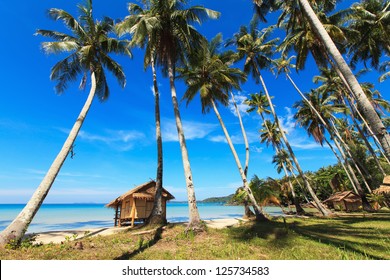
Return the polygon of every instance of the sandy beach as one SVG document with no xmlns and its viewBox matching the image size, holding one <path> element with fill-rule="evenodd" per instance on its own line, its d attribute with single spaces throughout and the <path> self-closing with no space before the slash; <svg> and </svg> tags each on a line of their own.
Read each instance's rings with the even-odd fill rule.
<svg viewBox="0 0 390 280">
<path fill-rule="evenodd" d="M 98 236 L 99 235 L 103 236 L 110 235 L 124 231 L 129 230 L 129 227 L 104 227 L 102 228 L 78 229 L 53 231 L 41 232 L 35 234 L 35 243 L 49 244 L 50 243 L 60 243 L 64 241 L 68 238 L 72 239 L 70 240 L 86 237 Z M 227 219 L 216 219 L 204 220 L 208 227 L 213 228 L 221 229 L 222 228 L 234 226 L 246 220 L 236 218 L 231 218 Z M 27 234 L 26 236 L 31 236 L 31 234 Z"/>
</svg>

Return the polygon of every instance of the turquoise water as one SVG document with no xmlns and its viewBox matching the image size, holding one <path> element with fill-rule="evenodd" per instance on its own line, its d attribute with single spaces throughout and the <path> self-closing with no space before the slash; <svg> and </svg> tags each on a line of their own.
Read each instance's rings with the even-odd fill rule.
<svg viewBox="0 0 390 280">
<path fill-rule="evenodd" d="M 28 229 L 28 233 L 47 231 L 90 228 L 109 227 L 113 226 L 114 210 L 110 208 L 105 208 L 103 204 L 43 204 Z M 244 210 L 242 206 L 226 206 L 216 203 L 198 203 L 198 207 L 201 219 L 239 218 L 243 216 Z M 188 221 L 188 205 L 184 202 L 172 202 L 167 204 L 167 218 L 168 222 L 184 222 Z M 4 229 L 17 215 L 21 211 L 24 206 L 23 204 L 0 204 L 0 231 Z M 282 213 L 279 207 L 266 207 L 265 210 L 272 215 L 279 215 Z"/>
</svg>

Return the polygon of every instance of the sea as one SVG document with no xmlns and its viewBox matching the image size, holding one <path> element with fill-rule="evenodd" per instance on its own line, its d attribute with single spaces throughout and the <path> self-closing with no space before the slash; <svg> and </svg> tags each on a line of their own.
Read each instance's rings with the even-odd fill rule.
<svg viewBox="0 0 390 280">
<path fill-rule="evenodd" d="M 35 233 L 49 231 L 54 231 L 80 229 L 89 229 L 107 227 L 112 227 L 114 224 L 114 209 L 105 207 L 104 204 L 43 204 L 34 218 L 28 229 L 27 233 Z M 243 216 L 244 212 L 243 206 L 227 206 L 220 203 L 205 203 L 199 202 L 197 205 L 202 220 L 234 218 L 239 218 Z M 188 202 L 167 202 L 167 219 L 169 223 L 188 222 Z M 23 204 L 0 204 L 0 231 L 4 229 L 15 218 L 25 205 Z M 265 207 L 265 211 L 271 215 L 282 215 L 281 209 L 277 207 Z"/>
</svg>

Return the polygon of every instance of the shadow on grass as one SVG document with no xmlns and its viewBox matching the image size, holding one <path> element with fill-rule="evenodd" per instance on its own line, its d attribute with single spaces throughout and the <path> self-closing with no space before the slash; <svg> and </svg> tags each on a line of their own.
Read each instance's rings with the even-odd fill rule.
<svg viewBox="0 0 390 280">
<path fill-rule="evenodd" d="M 369 220 L 365 218 L 349 218 L 343 217 L 341 218 L 336 218 L 333 220 L 329 220 L 329 223 L 311 223 L 307 224 L 295 221 L 289 224 L 289 228 L 293 230 L 296 233 L 314 241 L 330 245 L 348 252 L 360 254 L 366 258 L 378 260 L 390 259 L 390 246 L 384 246 L 387 242 L 385 237 L 390 235 L 390 229 L 381 229 L 376 231 L 369 227 L 351 227 L 351 225 Z M 390 220 L 383 217 L 371 217 L 369 221 L 388 221 Z M 374 253 L 378 251 L 378 255 Z"/>
<path fill-rule="evenodd" d="M 151 239 L 147 240 L 144 239 L 142 235 L 140 235 L 138 243 L 138 249 L 134 250 L 135 251 L 125 253 L 120 256 L 116 258 L 113 259 L 116 260 L 128 260 L 147 249 L 154 245 L 161 239 L 161 235 L 163 230 L 163 226 L 160 226 L 155 230 Z"/>
<path fill-rule="evenodd" d="M 282 222 L 270 221 L 264 222 L 255 222 L 248 226 L 237 227 L 233 227 L 228 229 L 229 235 L 238 241 L 247 241 L 256 238 L 264 239 L 268 239 L 273 238 L 279 240 L 288 238 L 288 228 L 286 224 Z"/>
<path fill-rule="evenodd" d="M 365 259 L 372 259 L 379 260 L 390 259 L 390 222 L 389 215 L 379 215 L 368 217 L 341 217 L 329 219 L 303 219 L 295 218 L 286 222 L 281 220 L 248 224 L 250 225 L 235 228 L 231 228 L 227 230 L 230 237 L 238 241 L 243 242 L 250 241 L 257 238 L 262 239 L 274 247 L 283 248 L 294 245 L 294 238 L 300 236 L 318 243 L 329 245 L 345 253 L 343 257 L 348 258 L 354 258 L 355 253 Z M 373 224 L 379 224 L 379 228 L 370 226 Z"/>
</svg>

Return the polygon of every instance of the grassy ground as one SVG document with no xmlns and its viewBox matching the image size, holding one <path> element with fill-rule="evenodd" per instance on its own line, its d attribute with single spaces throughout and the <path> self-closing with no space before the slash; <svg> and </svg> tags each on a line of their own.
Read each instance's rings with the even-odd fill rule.
<svg viewBox="0 0 390 280">
<path fill-rule="evenodd" d="M 196 235 L 190 234 L 184 235 L 184 225 L 177 224 L 169 225 L 163 230 L 155 231 L 140 235 L 131 235 L 135 230 L 109 236 L 85 238 L 81 240 L 83 249 L 76 245 L 76 241 L 69 239 L 60 244 L 53 244 L 37 246 L 27 246 L 16 249 L 0 249 L 0 259 L 146 259 L 231 259 L 298 259 L 302 260 L 315 259 L 390 259 L 390 213 L 377 213 L 362 215 L 346 215 L 341 217 L 329 219 L 317 218 L 287 218 L 285 223 L 281 218 L 270 222 L 257 224 L 251 222 L 235 227 L 220 230 L 214 229 L 209 229 L 204 233 Z"/>
</svg>

